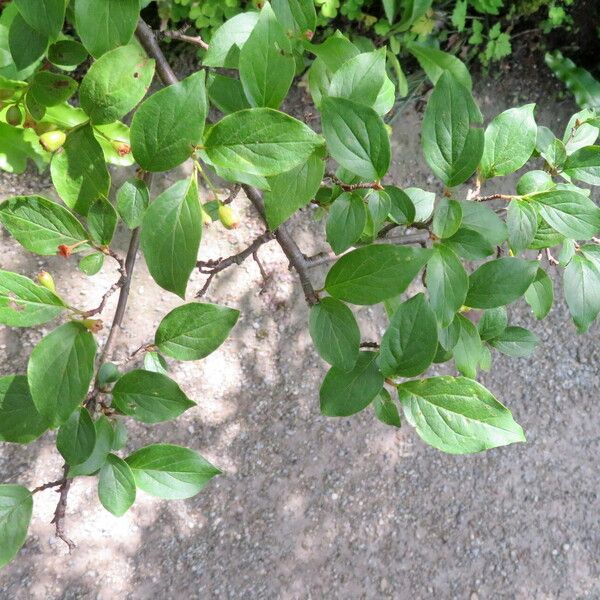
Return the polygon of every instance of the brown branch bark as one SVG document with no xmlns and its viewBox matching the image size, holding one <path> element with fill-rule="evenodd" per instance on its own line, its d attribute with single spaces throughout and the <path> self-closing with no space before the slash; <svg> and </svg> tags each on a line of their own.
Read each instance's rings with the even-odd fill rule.
<svg viewBox="0 0 600 600">
<path fill-rule="evenodd" d="M 67 478 L 69 467 L 65 462 L 63 469 L 63 477 L 58 491 L 60 495 L 55 511 L 54 516 L 51 523 L 55 524 L 56 535 L 69 547 L 69 553 L 76 548 L 76 544 L 66 535 L 64 528 L 64 522 L 66 514 L 67 503 L 68 495 L 72 481 L 71 479 Z"/>
</svg>

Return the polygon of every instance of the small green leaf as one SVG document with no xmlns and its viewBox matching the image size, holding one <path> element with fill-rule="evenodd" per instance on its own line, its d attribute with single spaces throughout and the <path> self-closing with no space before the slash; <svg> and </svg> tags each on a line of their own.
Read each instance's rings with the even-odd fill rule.
<svg viewBox="0 0 600 600">
<path fill-rule="evenodd" d="M 340 254 L 353 245 L 361 236 L 367 220 L 367 215 L 364 202 L 361 196 L 356 193 L 345 192 L 336 198 L 329 210 L 327 221 L 326 230 L 327 240 L 336 254 Z"/>
<path fill-rule="evenodd" d="M 102 388 L 111 383 L 115 382 L 119 379 L 120 375 L 118 367 L 113 363 L 107 362 L 103 363 L 98 371 L 97 378 L 97 382 L 100 388 Z"/>
<path fill-rule="evenodd" d="M 59 40 L 50 46 L 48 50 L 48 60 L 56 66 L 64 70 L 73 70 L 87 59 L 88 53 L 83 45 L 76 41 L 72 40 Z"/>
<path fill-rule="evenodd" d="M 481 234 L 468 228 L 462 227 L 452 236 L 444 240 L 443 245 L 453 250 L 459 256 L 468 260 L 478 260 L 494 254 L 494 249 L 489 241 Z"/>
<path fill-rule="evenodd" d="M 389 217 L 393 222 L 401 225 L 413 223 L 416 219 L 416 210 L 415 205 L 408 194 L 404 191 L 394 186 L 385 186 L 385 190 L 390 198 L 391 206 Z"/>
<path fill-rule="evenodd" d="M 472 453 L 525 440 L 522 428 L 515 422 L 509 410 L 497 401 L 489 391 L 477 382 L 463 377 L 450 377 L 445 376 L 407 382 L 397 387 L 406 418 L 415 428 L 418 434 L 426 443 L 447 453 L 456 454 Z"/>
<path fill-rule="evenodd" d="M 469 290 L 465 303 L 468 306 L 476 308 L 492 308 L 508 304 L 523 295 L 535 278 L 538 266 L 537 261 L 509 257 L 505 257 L 486 262 L 470 275 L 469 282 Z"/>
<path fill-rule="evenodd" d="M 92 335 L 82 324 L 75 322 L 68 322 L 53 331 L 41 340 L 33 350 L 29 359 L 27 375 L 31 394 L 35 405 L 40 414 L 50 422 L 50 426 L 55 427 L 64 423 L 85 399 L 94 371 L 94 363 L 96 352 L 96 343 Z"/>
<path fill-rule="evenodd" d="M 147 352 L 144 357 L 144 366 L 145 370 L 153 372 L 160 373 L 166 375 L 168 374 L 168 366 L 165 359 L 159 353 L 155 352 Z"/>
<path fill-rule="evenodd" d="M 60 427 L 57 434 L 56 443 L 57 448 L 62 456 L 69 465 L 78 465 L 84 463 L 91 455 L 94 449 L 96 441 L 96 432 L 94 424 L 87 409 L 81 407 L 73 412 L 70 416 Z"/>
<path fill-rule="evenodd" d="M 541 170 L 532 170 L 522 175 L 517 182 L 516 189 L 517 194 L 521 195 L 525 195 L 537 192 L 546 191 L 554 187 L 555 185 L 550 174 Z"/>
<path fill-rule="evenodd" d="M 127 180 L 118 190 L 116 198 L 116 206 L 119 214 L 127 226 L 131 229 L 135 229 L 141 225 L 146 210 L 149 204 L 149 191 L 146 183 L 142 180 L 136 178 Z"/>
<path fill-rule="evenodd" d="M 538 320 L 545 318 L 552 307 L 554 298 L 553 287 L 552 281 L 545 271 L 540 267 L 534 280 L 524 295 L 526 301 L 532 309 L 535 316 Z"/>
<path fill-rule="evenodd" d="M 137 487 L 151 495 L 166 499 L 184 499 L 196 495 L 216 475 L 222 472 L 193 450 L 171 444 L 152 444 L 136 451 L 125 459 L 132 470 Z"/>
<path fill-rule="evenodd" d="M 324 98 L 321 107 L 323 132 L 331 155 L 339 164 L 354 173 L 369 180 L 378 180 L 386 174 L 391 160 L 391 153 L 389 137 L 382 120 L 373 109 L 344 98 Z"/>
<path fill-rule="evenodd" d="M 225 306 L 206 303 L 191 303 L 176 308 L 167 315 L 161 322 L 156 332 L 154 345 L 164 354 L 180 360 L 197 360 L 205 357 L 214 351 L 226 340 L 239 317 L 239 311 Z"/>
<path fill-rule="evenodd" d="M 131 123 L 131 140 L 133 156 L 143 169 L 153 172 L 170 170 L 182 163 L 192 155 L 196 146 L 201 143 L 205 124 L 207 106 L 205 86 L 205 72 L 201 70 L 181 81 L 165 88 L 151 95 L 138 108 Z"/>
<path fill-rule="evenodd" d="M 532 332 L 524 328 L 516 326 L 509 326 L 497 337 L 488 341 L 492 346 L 502 353 L 512 357 L 526 357 L 532 354 L 539 342 L 538 337 Z"/>
<path fill-rule="evenodd" d="M 482 203 L 473 201 L 461 202 L 463 216 L 461 226 L 479 233 L 487 242 L 493 246 L 500 246 L 508 237 L 508 230 L 506 225 L 502 219 L 491 209 Z"/>
<path fill-rule="evenodd" d="M 431 47 L 415 43 L 409 43 L 407 46 L 408 51 L 417 59 L 421 67 L 425 72 L 432 83 L 435 85 L 439 79 L 445 72 L 449 72 L 454 78 L 468 90 L 472 89 L 472 81 L 468 69 L 460 59 L 453 55 Z"/>
<path fill-rule="evenodd" d="M 33 499 L 31 493 L 25 487 L 18 485 L 0 484 L 0 569 L 12 560 L 25 542 L 33 508 Z"/>
<path fill-rule="evenodd" d="M 397 406 L 386 389 L 383 387 L 379 394 L 374 398 L 373 405 L 377 419 L 383 423 L 397 428 L 401 427 L 401 421 Z"/>
<path fill-rule="evenodd" d="M 44 107 L 51 107 L 62 103 L 68 100 L 76 91 L 78 84 L 74 79 L 65 75 L 52 73 L 47 71 L 40 71 L 34 77 L 30 85 L 29 92 L 37 103 Z"/>
<path fill-rule="evenodd" d="M 458 314 L 455 319 L 455 323 L 459 328 L 458 340 L 452 349 L 457 370 L 466 377 L 475 378 L 477 373 L 477 367 L 480 361 L 482 352 L 482 345 L 477 327 L 465 316 Z"/>
<path fill-rule="evenodd" d="M 600 146 L 587 146 L 579 149 L 568 157 L 564 165 L 564 173 L 571 178 L 596 186 L 600 185 Z"/>
<path fill-rule="evenodd" d="M 123 375 L 116 383 L 112 390 L 113 406 L 122 413 L 145 423 L 157 423 L 174 419 L 190 408 L 195 406 L 195 402 L 191 401 L 180 388 L 175 381 L 162 374 L 143 370 L 133 370 Z"/>
<path fill-rule="evenodd" d="M 362 410 L 371 403 L 383 387 L 384 379 L 376 364 L 377 353 L 372 352 L 360 352 L 356 363 L 352 370 L 346 371 L 334 366 L 330 368 L 323 381 L 320 391 L 320 403 L 321 413 L 327 416 L 335 416 L 339 417 L 352 415 Z"/>
<path fill-rule="evenodd" d="M 384 376 L 389 377 L 401 376 L 406 377 L 413 377 L 425 371 L 432 362 L 437 350 L 437 325 L 435 316 L 424 295 L 421 292 L 398 306 L 382 339 L 378 365 Z"/>
<path fill-rule="evenodd" d="M 227 114 L 250 108 L 252 108 L 246 97 L 240 80 L 219 74 L 213 74 L 209 81 L 208 93 L 211 103 L 219 109 L 223 113 Z"/>
<path fill-rule="evenodd" d="M 433 232 L 439 239 L 448 238 L 455 234 L 461 225 L 462 217 L 462 207 L 461 202 L 443 197 L 440 201 L 434 212 L 432 227 Z"/>
<path fill-rule="evenodd" d="M 355 304 L 363 305 L 374 304 L 402 293 L 431 256 L 432 251 L 427 249 L 395 246 L 388 244 L 378 244 L 356 249 L 341 257 L 328 272 L 325 283 L 325 289 L 334 297 Z"/>
<path fill-rule="evenodd" d="M 221 67 L 237 69 L 239 61 L 240 50 L 243 46 L 254 29 L 259 17 L 259 12 L 247 11 L 236 15 L 226 21 L 213 33 L 209 47 L 203 60 L 203 64 L 208 67 Z"/>
<path fill-rule="evenodd" d="M 485 341 L 499 336 L 506 329 L 508 322 L 507 312 L 504 306 L 485 310 L 478 323 L 478 329 L 481 340 Z"/>
<path fill-rule="evenodd" d="M 279 22 L 282 24 L 288 35 L 300 34 L 304 37 L 309 33 L 313 33 L 316 27 L 317 17 L 314 2 L 311 0 L 272 0 L 271 4 Z"/>
<path fill-rule="evenodd" d="M 509 203 L 506 222 L 508 227 L 509 241 L 512 250 L 516 253 L 520 252 L 529 247 L 535 237 L 538 225 L 538 214 L 533 204 L 529 202 L 514 199 Z"/>
<path fill-rule="evenodd" d="M 92 452 L 86 461 L 70 467 L 68 473 L 68 478 L 91 475 L 100 470 L 106 461 L 109 452 L 113 443 L 114 432 L 110 422 L 105 415 L 101 415 L 94 424 L 96 433 L 95 438 L 95 444 Z"/>
<path fill-rule="evenodd" d="M 193 176 L 188 180 L 179 181 L 163 192 L 149 207 L 144 215 L 141 236 L 141 245 L 149 271 L 156 283 L 184 299 L 189 277 L 196 265 L 202 230 L 202 223 L 196 178 Z"/>
<path fill-rule="evenodd" d="M 576 254 L 564 270 L 563 283 L 564 296 L 571 315 L 579 333 L 585 333 L 600 312 L 600 272 L 594 263 L 583 255 Z"/>
<path fill-rule="evenodd" d="M 94 241 L 103 246 L 108 246 L 112 240 L 117 226 L 118 216 L 116 211 L 111 203 L 105 198 L 99 198 L 90 206 L 87 217 L 87 221 L 88 229 Z"/>
<path fill-rule="evenodd" d="M 359 354 L 360 336 L 359 328 L 353 313 L 343 302 L 330 297 L 326 297 L 311 308 L 309 319 L 309 329 L 311 337 L 321 357 L 327 362 L 345 371 L 351 371 L 356 363 Z"/>
<path fill-rule="evenodd" d="M 111 123 L 121 118 L 132 110 L 144 97 L 151 83 L 154 73 L 154 60 L 149 59 L 138 45 L 130 44 L 107 52 L 92 64 L 82 81 L 79 94 L 81 106 L 88 116 L 93 124 L 97 125 Z"/>
<path fill-rule="evenodd" d="M 98 273 L 102 268 L 104 264 L 105 255 L 101 252 L 95 252 L 84 257 L 79 261 L 78 268 L 84 273 L 89 276 L 92 276 Z"/>
<path fill-rule="evenodd" d="M 136 485 L 133 473 L 129 466 L 125 461 L 113 454 L 108 454 L 107 459 L 100 471 L 98 482 L 98 497 L 103 507 L 112 514 L 119 517 L 126 513 L 135 501 L 136 495 Z"/>
</svg>

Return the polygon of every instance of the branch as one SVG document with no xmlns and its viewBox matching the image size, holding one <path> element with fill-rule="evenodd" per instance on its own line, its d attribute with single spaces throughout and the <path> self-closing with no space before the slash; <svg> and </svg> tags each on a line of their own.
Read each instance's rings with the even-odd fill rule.
<svg viewBox="0 0 600 600">
<path fill-rule="evenodd" d="M 55 524 L 56 535 L 69 547 L 69 553 L 76 548 L 76 544 L 68 537 L 66 535 L 64 529 L 64 521 L 66 513 L 67 501 L 68 495 L 72 480 L 67 477 L 69 466 L 66 462 L 63 468 L 63 478 L 58 491 L 60 495 L 54 514 L 54 518 L 52 519 L 51 523 Z"/>
<path fill-rule="evenodd" d="M 204 49 L 204 50 L 208 50 L 209 46 L 200 36 L 190 36 L 183 33 L 188 27 L 186 26 L 183 30 L 179 30 L 169 31 L 160 32 L 162 36 L 179 41 L 183 41 Z"/>
<path fill-rule="evenodd" d="M 64 483 L 65 479 L 63 476 L 63 478 L 43 484 L 31 490 L 31 494 L 35 494 L 42 491 L 55 487 L 61 486 Z"/>
<path fill-rule="evenodd" d="M 512 200 L 512 199 L 517 197 L 517 196 L 502 194 L 491 194 L 493 195 L 485 196 L 477 196 L 471 199 L 474 201 L 479 202 L 489 201 L 499 199 Z"/>
<path fill-rule="evenodd" d="M 152 30 L 141 18 L 136 29 L 136 36 L 142 46 L 149 56 L 155 59 L 156 63 L 156 70 L 164 85 L 172 85 L 178 82 L 177 78 L 164 55 Z"/>
</svg>

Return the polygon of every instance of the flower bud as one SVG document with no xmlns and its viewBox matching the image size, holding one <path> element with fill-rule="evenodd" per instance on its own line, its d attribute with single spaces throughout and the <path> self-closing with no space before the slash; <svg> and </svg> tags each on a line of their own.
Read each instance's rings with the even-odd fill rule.
<svg viewBox="0 0 600 600">
<path fill-rule="evenodd" d="M 99 319 L 85 319 L 81 322 L 87 329 L 93 333 L 97 333 L 103 329 L 103 321 Z"/>
<path fill-rule="evenodd" d="M 238 227 L 240 220 L 238 213 L 229 205 L 221 204 L 218 208 L 218 212 L 219 218 L 223 226 L 227 229 L 233 229 Z"/>
<path fill-rule="evenodd" d="M 66 135 L 63 131 L 54 130 L 42 134 L 39 139 L 40 144 L 46 151 L 50 152 L 54 152 L 63 146 L 66 140 Z"/>
<path fill-rule="evenodd" d="M 124 142 L 116 140 L 112 141 L 112 143 L 113 147 L 121 157 L 126 155 L 130 153 L 131 151 L 131 146 L 128 144 Z"/>
<path fill-rule="evenodd" d="M 38 281 L 41 285 L 49 290 L 54 293 L 56 293 L 55 283 L 51 274 L 45 271 L 41 271 L 37 276 Z"/>
<path fill-rule="evenodd" d="M 8 109 L 6 113 L 6 120 L 9 125 L 13 126 L 17 126 L 21 124 L 23 120 L 23 114 L 19 106 L 15 105 L 11 105 Z"/>
<path fill-rule="evenodd" d="M 209 213 L 203 208 L 201 208 L 203 223 L 204 225 L 208 225 L 212 224 L 213 221 Z"/>
</svg>

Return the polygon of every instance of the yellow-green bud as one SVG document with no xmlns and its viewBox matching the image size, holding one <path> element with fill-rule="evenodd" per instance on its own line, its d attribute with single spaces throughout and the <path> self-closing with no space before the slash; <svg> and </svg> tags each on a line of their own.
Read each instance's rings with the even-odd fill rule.
<svg viewBox="0 0 600 600">
<path fill-rule="evenodd" d="M 37 276 L 38 281 L 41 285 L 54 293 L 56 293 L 55 283 L 51 274 L 45 271 L 41 271 Z"/>
<path fill-rule="evenodd" d="M 17 126 L 21 124 L 23 120 L 23 114 L 20 108 L 16 105 L 11 105 L 8 109 L 6 113 L 6 120 L 9 125 L 13 126 Z"/>
<path fill-rule="evenodd" d="M 50 152 L 54 152 L 63 146 L 66 140 L 66 135 L 63 131 L 54 130 L 42 134 L 39 139 L 40 144 L 46 151 Z"/>
<path fill-rule="evenodd" d="M 203 209 L 205 208 L 201 208 L 203 223 L 204 225 L 208 225 L 212 224 L 213 221 L 211 217 L 208 212 Z"/>
<path fill-rule="evenodd" d="M 223 226 L 227 229 L 233 229 L 238 227 L 240 220 L 238 213 L 229 205 L 221 204 L 218 209 L 219 218 Z"/>
</svg>

